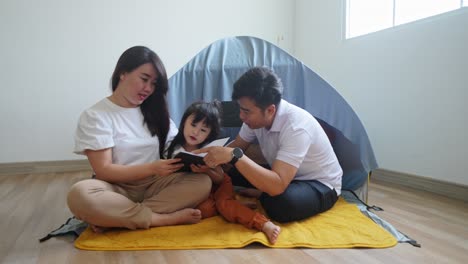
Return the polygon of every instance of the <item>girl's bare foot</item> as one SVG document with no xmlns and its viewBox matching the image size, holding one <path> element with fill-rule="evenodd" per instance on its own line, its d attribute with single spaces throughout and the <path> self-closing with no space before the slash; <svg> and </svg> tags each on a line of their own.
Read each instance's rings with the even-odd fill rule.
<svg viewBox="0 0 468 264">
<path fill-rule="evenodd" d="M 259 198 L 262 192 L 260 190 L 252 188 L 244 188 L 246 189 L 241 189 L 237 191 L 240 195 L 248 197 Z"/>
<path fill-rule="evenodd" d="M 269 221 L 265 223 L 262 228 L 262 232 L 264 232 L 268 239 L 271 244 L 275 244 L 280 233 L 281 232 L 281 228 L 270 221 Z"/>
<path fill-rule="evenodd" d="M 163 214 L 153 213 L 151 226 L 164 226 L 173 225 L 188 224 L 192 224 L 200 222 L 202 217 L 201 211 L 197 209 L 187 208 L 171 213 L 167 214 Z"/>
</svg>

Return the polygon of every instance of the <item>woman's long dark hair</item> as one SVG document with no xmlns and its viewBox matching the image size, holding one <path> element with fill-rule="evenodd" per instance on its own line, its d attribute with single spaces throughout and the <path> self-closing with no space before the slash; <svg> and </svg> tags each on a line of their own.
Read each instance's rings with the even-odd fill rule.
<svg viewBox="0 0 468 264">
<path fill-rule="evenodd" d="M 217 99 L 212 102 L 197 102 L 193 103 L 186 109 L 180 122 L 179 129 L 178 133 L 167 149 L 167 158 L 172 158 L 174 151 L 177 146 L 184 146 L 186 142 L 184 135 L 185 122 L 189 116 L 194 115 L 193 123 L 197 123 L 203 121 L 205 125 L 211 128 L 210 134 L 208 136 L 203 142 L 199 144 L 198 148 L 214 140 L 219 136 L 221 124 L 221 104 Z"/>
<path fill-rule="evenodd" d="M 166 70 L 161 60 L 157 54 L 149 48 L 142 46 L 135 46 L 126 50 L 120 57 L 111 78 L 112 91 L 115 91 L 119 82 L 121 74 L 131 72 L 143 64 L 150 63 L 154 66 L 157 74 L 157 78 L 154 92 L 139 106 L 144 117 L 144 124 L 146 124 L 152 136 L 157 136 L 159 141 L 159 149 L 160 157 L 163 158 L 163 154 L 170 125 L 169 112 L 166 97 L 168 90 L 168 82 Z"/>
</svg>

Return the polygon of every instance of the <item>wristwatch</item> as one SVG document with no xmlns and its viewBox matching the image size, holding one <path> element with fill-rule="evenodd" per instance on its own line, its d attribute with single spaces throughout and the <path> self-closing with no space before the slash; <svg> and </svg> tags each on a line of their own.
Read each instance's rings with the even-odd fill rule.
<svg viewBox="0 0 468 264">
<path fill-rule="evenodd" d="M 232 154 L 232 158 L 230 162 L 230 164 L 235 165 L 235 164 L 244 154 L 241 148 L 237 147 L 233 149 Z"/>
</svg>

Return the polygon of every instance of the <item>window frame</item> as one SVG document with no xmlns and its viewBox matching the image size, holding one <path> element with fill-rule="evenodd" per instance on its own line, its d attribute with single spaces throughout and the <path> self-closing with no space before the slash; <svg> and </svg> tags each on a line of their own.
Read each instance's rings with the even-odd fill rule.
<svg viewBox="0 0 468 264">
<path fill-rule="evenodd" d="M 347 40 L 366 35 L 378 32 L 387 29 L 393 28 L 420 21 L 426 19 L 439 16 L 444 15 L 451 12 L 456 12 L 463 9 L 468 7 L 468 0 L 459 0 L 460 4 L 458 8 L 444 12 L 424 17 L 414 20 L 399 24 L 395 24 L 396 22 L 396 5 L 397 1 L 406 1 L 404 0 L 393 0 L 392 13 L 393 13 L 392 18 L 392 24 L 390 27 L 386 27 L 364 33 L 358 35 L 350 36 L 351 30 L 350 26 L 352 26 L 350 22 L 350 7 L 352 0 L 343 0 L 343 10 L 342 15 L 344 23 L 343 28 L 343 36 L 344 40 Z"/>
</svg>

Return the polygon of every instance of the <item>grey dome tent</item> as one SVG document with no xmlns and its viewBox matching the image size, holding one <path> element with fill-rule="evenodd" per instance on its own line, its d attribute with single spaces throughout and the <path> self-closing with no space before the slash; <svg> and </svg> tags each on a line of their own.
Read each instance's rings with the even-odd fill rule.
<svg viewBox="0 0 468 264">
<path fill-rule="evenodd" d="M 211 101 L 215 99 L 222 101 L 231 101 L 231 96 L 233 83 L 245 72 L 251 67 L 262 66 L 271 68 L 281 79 L 284 87 L 283 98 L 288 101 L 306 110 L 314 116 L 320 123 L 329 137 L 344 172 L 342 183 L 343 189 L 356 191 L 362 199 L 367 200 L 367 179 L 373 169 L 377 168 L 377 163 L 367 134 L 359 118 L 350 106 L 336 90 L 318 75 L 301 62 L 280 48 L 264 40 L 253 37 L 242 36 L 222 39 L 211 44 L 200 52 L 169 79 L 169 87 L 168 100 L 171 117 L 178 125 L 186 107 L 196 100 Z M 235 134 L 239 128 L 228 133 Z"/>
</svg>

